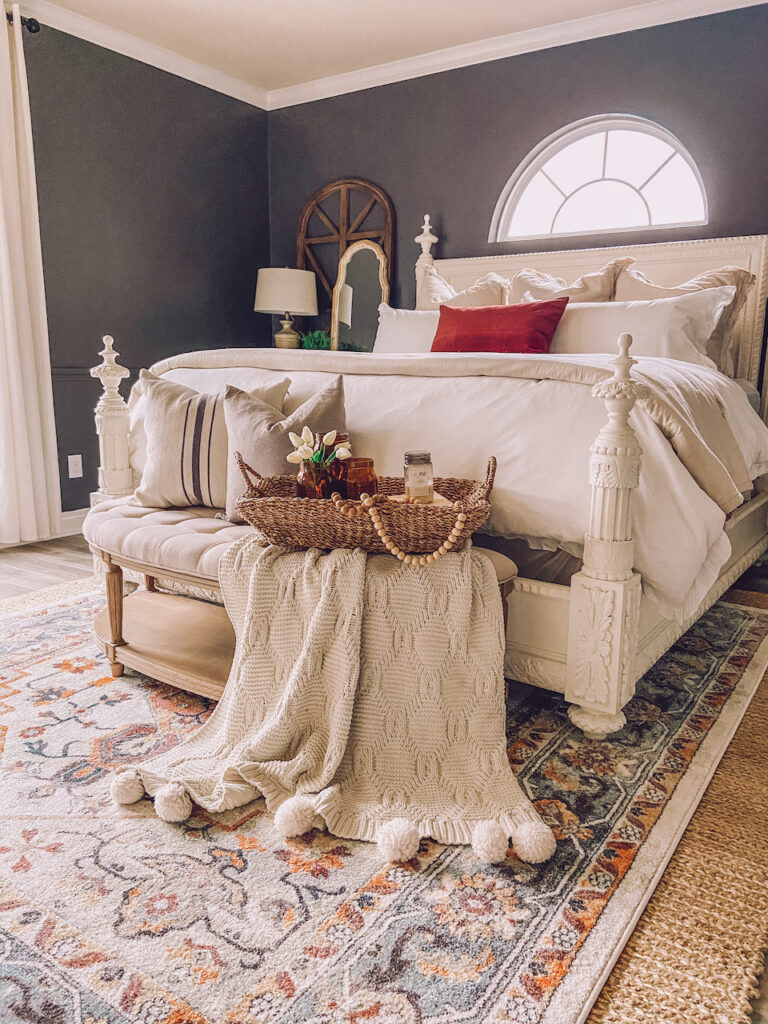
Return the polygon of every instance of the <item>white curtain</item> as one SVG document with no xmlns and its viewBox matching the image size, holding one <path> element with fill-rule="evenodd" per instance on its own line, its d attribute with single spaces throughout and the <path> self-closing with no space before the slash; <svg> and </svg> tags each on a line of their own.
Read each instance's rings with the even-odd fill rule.
<svg viewBox="0 0 768 1024">
<path fill-rule="evenodd" d="M 36 541 L 60 534 L 61 508 L 49 349 L 29 101 L 22 38 L 21 16 L 18 5 L 12 6 L 13 22 L 0 28 L 0 544 Z"/>
</svg>

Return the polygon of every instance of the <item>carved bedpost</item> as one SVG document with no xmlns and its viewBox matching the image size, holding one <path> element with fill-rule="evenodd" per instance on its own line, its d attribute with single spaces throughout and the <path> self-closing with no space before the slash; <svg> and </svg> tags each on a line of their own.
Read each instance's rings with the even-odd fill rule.
<svg viewBox="0 0 768 1024">
<path fill-rule="evenodd" d="M 118 353 L 114 350 L 112 336 L 103 336 L 104 349 L 100 353 L 103 362 L 90 370 L 91 376 L 100 380 L 104 390 L 95 409 L 95 420 L 99 441 L 100 463 L 98 478 L 99 490 L 91 495 L 91 504 L 114 497 L 129 495 L 134 489 L 129 457 L 129 410 L 119 391 L 121 380 L 129 376 L 129 370 L 116 363 Z"/>
<path fill-rule="evenodd" d="M 604 400 L 609 418 L 591 447 L 590 480 L 592 491 L 589 526 L 585 540 L 582 570 L 572 577 L 565 698 L 576 706 L 569 708 L 569 718 L 590 738 L 602 738 L 624 726 L 626 719 L 621 709 L 634 693 L 633 662 L 637 644 L 641 591 L 641 576 L 633 571 L 634 552 L 631 529 L 631 495 L 639 480 L 642 450 L 628 420 L 636 400 L 646 396 L 646 386 L 632 379 L 629 370 L 635 362 L 629 355 L 632 336 L 624 334 L 619 337 L 615 376 L 596 385 L 591 394 Z"/>
<path fill-rule="evenodd" d="M 415 237 L 414 241 L 421 246 L 421 253 L 417 259 L 415 271 L 416 279 L 416 309 L 422 308 L 420 297 L 426 268 L 433 265 L 433 259 L 430 248 L 438 242 L 438 238 L 432 231 L 429 214 L 425 214 L 420 234 Z"/>
</svg>

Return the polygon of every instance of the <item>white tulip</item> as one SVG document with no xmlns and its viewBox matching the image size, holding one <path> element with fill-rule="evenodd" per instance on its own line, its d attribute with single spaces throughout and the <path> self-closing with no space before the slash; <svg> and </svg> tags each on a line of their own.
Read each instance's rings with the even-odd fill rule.
<svg viewBox="0 0 768 1024">
<path fill-rule="evenodd" d="M 299 463 L 303 461 L 302 457 L 299 451 L 294 451 L 286 456 L 288 462 L 295 463 Z"/>
<path fill-rule="evenodd" d="M 289 432 L 289 437 L 291 442 L 297 450 L 301 446 L 303 442 L 303 438 L 299 435 L 293 432 Z"/>
<path fill-rule="evenodd" d="M 312 445 L 314 440 L 314 436 L 312 432 L 309 427 L 305 425 L 302 431 L 301 436 L 304 442 L 308 445 Z"/>
<path fill-rule="evenodd" d="M 301 455 L 301 458 L 306 460 L 311 459 L 314 453 L 314 449 L 310 445 L 306 444 L 302 444 L 297 450 L 297 454 Z"/>
<path fill-rule="evenodd" d="M 322 443 L 327 446 L 333 445 L 336 439 L 337 434 L 337 430 L 332 430 L 324 435 L 322 439 Z"/>
<path fill-rule="evenodd" d="M 348 448 L 340 447 L 335 448 L 335 457 L 343 461 L 347 459 L 351 456 L 351 452 Z"/>
</svg>

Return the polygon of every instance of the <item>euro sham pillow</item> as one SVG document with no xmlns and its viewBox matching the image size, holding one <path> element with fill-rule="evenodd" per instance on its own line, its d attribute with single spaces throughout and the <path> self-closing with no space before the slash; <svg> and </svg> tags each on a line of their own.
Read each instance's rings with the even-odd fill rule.
<svg viewBox="0 0 768 1024">
<path fill-rule="evenodd" d="M 508 300 L 509 281 L 494 273 L 489 273 L 477 280 L 474 284 L 459 292 L 432 266 L 428 266 L 425 270 L 422 288 L 420 290 L 420 305 L 426 309 L 438 310 L 441 305 L 468 307 L 499 305 L 505 304 Z"/>
<path fill-rule="evenodd" d="M 437 331 L 431 348 L 431 352 L 491 352 L 543 354 L 549 352 L 554 333 L 569 301 L 566 297 L 548 301 L 476 308 L 457 308 L 441 305 Z"/>
<path fill-rule="evenodd" d="M 624 270 L 637 262 L 631 257 L 621 257 L 610 261 L 597 271 L 584 274 L 568 285 L 565 280 L 531 268 L 525 268 L 516 273 L 511 280 L 508 296 L 509 303 L 526 302 L 526 295 L 530 295 L 534 300 L 543 300 L 567 297 L 574 303 L 611 301 L 614 297 L 617 281 Z"/>
<path fill-rule="evenodd" d="M 140 484 L 134 493 L 133 503 L 154 508 L 197 506 L 223 508 L 226 502 L 227 486 L 227 432 L 221 394 L 200 393 L 183 385 L 168 381 L 144 369 L 139 377 L 145 400 L 143 419 L 147 442 L 146 457 Z M 254 397 L 280 416 L 283 401 L 290 385 L 289 377 L 251 392 Z"/>
<path fill-rule="evenodd" d="M 724 267 L 704 272 L 679 285 L 667 286 L 656 284 L 640 271 L 634 268 L 627 268 L 619 276 L 616 286 L 615 299 L 619 301 L 644 300 L 680 295 L 727 286 L 735 288 L 733 300 L 725 307 L 709 341 L 707 354 L 726 375 L 735 376 L 736 369 L 732 338 L 732 332 L 737 320 L 756 281 L 755 275 L 745 269 L 733 266 Z"/>
<path fill-rule="evenodd" d="M 227 388 L 223 402 L 228 437 L 226 517 L 234 522 L 244 522 L 234 511 L 235 502 L 245 493 L 246 485 L 235 458 L 235 453 L 240 452 L 244 460 L 262 476 L 285 475 L 294 471 L 286 456 L 295 449 L 289 437 L 289 432 L 300 433 L 305 424 L 315 433 L 346 429 L 343 379 L 339 374 L 324 388 L 309 398 L 288 416 L 261 399 L 232 386 Z"/>
<path fill-rule="evenodd" d="M 379 315 L 379 323 L 373 349 L 375 354 L 426 353 L 430 351 L 439 320 L 439 310 L 418 310 L 396 309 L 382 302 L 378 307 Z"/>
<path fill-rule="evenodd" d="M 722 287 L 681 296 L 644 301 L 569 304 L 553 337 L 550 352 L 556 354 L 617 353 L 617 337 L 624 332 L 633 336 L 631 355 L 670 358 L 715 368 L 715 364 L 706 355 L 708 341 L 724 309 L 733 300 L 733 287 Z"/>
</svg>

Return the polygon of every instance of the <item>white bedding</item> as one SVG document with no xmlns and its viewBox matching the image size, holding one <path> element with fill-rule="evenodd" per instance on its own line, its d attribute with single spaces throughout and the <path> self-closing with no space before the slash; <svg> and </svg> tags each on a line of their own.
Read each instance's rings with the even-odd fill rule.
<svg viewBox="0 0 768 1024">
<path fill-rule="evenodd" d="M 293 381 L 284 407 L 288 413 L 327 382 L 333 371 L 344 369 L 347 423 L 355 452 L 373 457 L 379 474 L 401 474 L 403 452 L 411 448 L 431 449 L 436 475 L 482 477 L 489 454 L 498 460 L 492 515 L 483 531 L 497 536 L 525 538 L 531 546 L 581 554 L 590 503 L 588 476 L 589 449 L 606 418 L 605 408 L 586 384 L 546 379 L 516 378 L 514 361 L 531 357 L 501 354 L 455 354 L 434 363 L 436 356 L 385 356 L 250 350 L 243 356 L 252 366 L 171 369 L 166 376 L 201 391 L 221 391 L 228 383 L 247 388 L 287 373 Z M 645 591 L 665 616 L 680 619 L 693 612 L 731 552 L 723 527 L 726 514 L 689 473 L 656 423 L 638 405 L 631 419 L 643 450 L 642 472 L 633 507 L 636 569 L 642 574 Z M 734 436 L 751 481 L 768 471 L 768 430 L 752 409 L 742 389 L 717 371 L 669 360 L 641 358 L 636 373 L 664 378 L 670 363 L 669 392 L 673 394 L 684 374 L 691 377 L 698 391 L 720 406 Z M 612 356 L 545 356 L 545 360 L 609 369 Z M 141 429 L 134 429 L 134 465 L 141 468 Z M 718 429 L 716 418 L 699 429 L 709 440 Z M 235 351 L 205 355 L 234 361 Z"/>
</svg>

